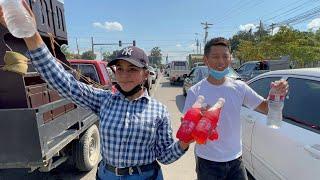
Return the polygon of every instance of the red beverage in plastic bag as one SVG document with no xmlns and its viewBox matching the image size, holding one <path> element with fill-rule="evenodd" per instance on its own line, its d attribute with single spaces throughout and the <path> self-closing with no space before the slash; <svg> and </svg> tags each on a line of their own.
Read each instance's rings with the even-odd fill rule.
<svg viewBox="0 0 320 180">
<path fill-rule="evenodd" d="M 222 98 L 219 98 L 219 99 L 215 105 L 205 112 L 203 116 L 200 120 L 192 133 L 193 138 L 195 139 L 198 144 L 205 144 L 208 138 L 211 140 L 214 140 L 218 138 L 218 134 L 215 129 L 216 129 L 220 114 L 222 108 L 225 102 L 226 101 Z"/>
<path fill-rule="evenodd" d="M 198 98 L 196 102 L 194 104 L 185 114 L 183 118 L 183 120 L 180 126 L 176 136 L 178 139 L 186 143 L 187 143 L 194 139 L 193 138 L 191 134 L 194 129 L 201 118 L 202 117 L 201 110 L 202 103 L 204 102 L 204 97 L 202 96 L 198 96 Z"/>
</svg>

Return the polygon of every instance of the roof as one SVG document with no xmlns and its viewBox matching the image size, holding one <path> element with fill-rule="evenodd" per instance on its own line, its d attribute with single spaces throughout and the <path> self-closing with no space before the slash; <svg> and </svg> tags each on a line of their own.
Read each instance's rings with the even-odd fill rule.
<svg viewBox="0 0 320 180">
<path fill-rule="evenodd" d="M 307 76 L 320 77 L 320 67 L 316 68 L 308 68 L 292 69 L 280 70 L 272 71 L 262 74 L 263 75 L 296 75 Z"/>
</svg>

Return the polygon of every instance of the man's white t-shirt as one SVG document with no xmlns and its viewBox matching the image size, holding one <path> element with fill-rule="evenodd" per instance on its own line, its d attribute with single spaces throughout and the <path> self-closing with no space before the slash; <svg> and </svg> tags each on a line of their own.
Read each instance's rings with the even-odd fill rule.
<svg viewBox="0 0 320 180">
<path fill-rule="evenodd" d="M 208 82 L 206 78 L 193 86 L 188 90 L 184 108 L 185 113 L 194 103 L 199 95 L 203 95 L 205 98 L 205 103 L 211 106 L 215 104 L 220 97 L 225 98 L 225 104 L 221 111 L 217 129 L 219 136 L 218 140 L 212 141 L 208 140 L 206 144 L 202 145 L 196 144 L 195 151 L 196 151 L 196 155 L 204 159 L 217 162 L 225 162 L 233 160 L 241 156 L 242 154 L 241 126 L 240 117 L 241 106 L 244 105 L 251 109 L 255 109 L 264 99 L 253 90 L 243 81 L 226 78 L 226 81 L 221 85 L 214 85 Z"/>
</svg>

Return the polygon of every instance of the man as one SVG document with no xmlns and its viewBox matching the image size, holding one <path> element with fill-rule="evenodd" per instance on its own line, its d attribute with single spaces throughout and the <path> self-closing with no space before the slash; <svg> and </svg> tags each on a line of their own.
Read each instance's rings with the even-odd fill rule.
<svg viewBox="0 0 320 180">
<path fill-rule="evenodd" d="M 101 142 L 101 150 L 102 160 L 99 166 L 97 174 L 97 179 L 104 179 L 108 180 L 119 179 L 126 179 L 130 180 L 141 179 L 155 179 L 159 180 L 163 179 L 161 169 L 157 161 L 165 164 L 169 164 L 180 158 L 188 148 L 189 144 L 173 140 L 171 125 L 166 107 L 156 100 L 149 96 L 143 85 L 149 75 L 148 66 L 148 59 L 143 50 L 133 46 L 122 49 L 116 58 L 109 63 L 110 66 L 116 65 L 115 76 L 117 83 L 116 87 L 118 91 L 114 93 L 87 85 L 78 81 L 59 64 L 47 48 L 38 32 L 36 32 L 32 37 L 24 39 L 27 46 L 30 51 L 29 54 L 32 62 L 36 70 L 41 74 L 42 78 L 63 96 L 71 100 L 75 103 L 79 105 L 90 109 L 98 115 L 100 120 L 100 125 L 99 129 Z M 0 5 L 0 23 L 5 26 L 2 9 Z M 31 10 L 24 0 L 23 4 L 33 18 L 34 16 Z"/>
<path fill-rule="evenodd" d="M 240 111 L 242 104 L 252 109 L 255 109 L 266 114 L 268 111 L 267 101 L 250 88 L 246 83 L 239 80 L 235 80 L 226 77 L 229 71 L 229 67 L 231 63 L 231 56 L 229 46 L 229 42 L 225 39 L 220 37 L 212 39 L 206 44 L 204 51 L 204 63 L 208 66 L 209 76 L 198 83 L 189 89 L 185 104 L 184 111 L 185 113 L 191 106 L 199 95 L 203 95 L 205 98 L 205 103 L 212 106 L 221 97 L 225 99 L 225 103 L 220 116 L 219 124 L 217 128 L 219 135 L 219 139 L 215 141 L 209 141 L 204 145 L 196 145 L 195 150 L 197 165 L 196 169 L 197 171 L 198 180 L 214 180 L 218 179 L 239 180 L 247 179 L 247 174 L 241 159 L 242 153 Z M 287 81 L 278 81 L 276 87 L 278 92 L 282 94 L 286 94 L 288 87 Z"/>
</svg>

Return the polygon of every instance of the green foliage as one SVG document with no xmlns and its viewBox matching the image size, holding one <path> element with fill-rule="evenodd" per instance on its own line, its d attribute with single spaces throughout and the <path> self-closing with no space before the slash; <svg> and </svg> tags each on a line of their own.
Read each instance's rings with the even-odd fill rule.
<svg viewBox="0 0 320 180">
<path fill-rule="evenodd" d="M 71 52 L 70 52 L 69 48 L 70 47 L 64 44 L 62 45 L 61 45 L 60 49 L 62 53 L 66 56 L 66 59 L 81 59 L 81 55 L 75 54 Z"/>
<path fill-rule="evenodd" d="M 151 52 L 151 56 L 156 57 L 162 57 L 161 49 L 159 47 L 156 47 L 152 48 Z"/>
<path fill-rule="evenodd" d="M 250 32 L 243 32 L 241 31 L 230 39 L 231 47 L 232 51 L 241 62 L 253 60 L 274 59 L 278 59 L 284 56 L 289 55 L 291 60 L 299 67 L 304 67 L 305 64 L 310 64 L 316 62 L 320 60 L 320 29 L 315 32 L 301 32 L 290 27 L 281 27 L 279 31 L 274 35 L 265 34 L 265 30 L 263 36 L 258 33 L 251 34 Z"/>
<path fill-rule="evenodd" d="M 96 54 L 94 54 L 91 50 L 89 51 L 83 52 L 83 54 L 81 56 L 82 59 L 93 60 L 96 58 Z"/>
<path fill-rule="evenodd" d="M 102 54 L 104 62 L 105 61 L 109 61 L 115 58 L 116 58 L 116 57 L 118 54 L 120 50 L 116 50 L 111 53 L 109 52 L 105 52 Z"/>
</svg>

